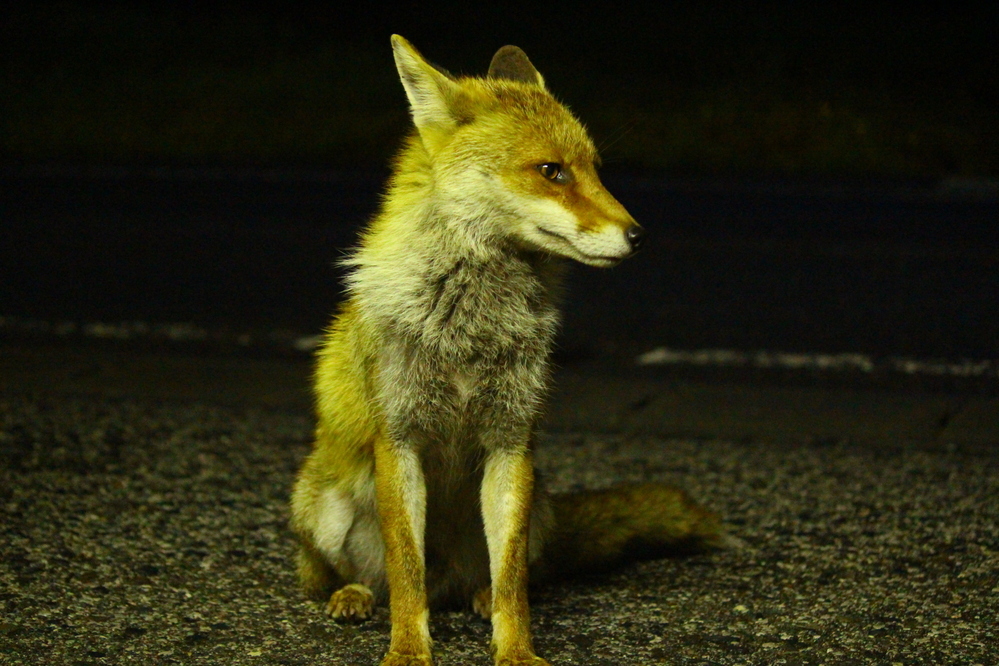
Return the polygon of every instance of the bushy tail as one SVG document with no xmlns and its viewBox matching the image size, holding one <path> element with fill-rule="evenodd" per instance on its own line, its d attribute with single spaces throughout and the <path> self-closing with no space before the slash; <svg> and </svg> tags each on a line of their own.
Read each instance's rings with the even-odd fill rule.
<svg viewBox="0 0 999 666">
<path fill-rule="evenodd" d="M 555 526 L 545 547 L 543 557 L 531 579 L 550 579 L 605 571 L 627 562 L 700 552 L 725 545 L 727 540 L 718 516 L 697 505 L 681 490 L 660 484 L 641 484 L 616 487 L 605 490 L 551 496 Z"/>
</svg>

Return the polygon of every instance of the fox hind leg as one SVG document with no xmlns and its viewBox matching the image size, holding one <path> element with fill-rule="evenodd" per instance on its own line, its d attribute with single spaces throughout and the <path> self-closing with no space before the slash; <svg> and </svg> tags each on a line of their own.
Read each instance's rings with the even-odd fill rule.
<svg viewBox="0 0 999 666">
<path fill-rule="evenodd" d="M 347 585 L 332 593 L 326 607 L 326 614 L 336 620 L 346 622 L 357 622 L 369 619 L 372 615 L 375 602 L 374 594 L 369 587 L 359 583 L 354 583 Z"/>
<path fill-rule="evenodd" d="M 310 504 L 301 501 L 297 530 L 302 538 L 297 559 L 299 582 L 308 597 L 325 603 L 325 613 L 338 621 L 356 622 L 371 618 L 377 593 L 384 585 L 384 550 L 375 514 L 362 508 L 368 503 L 347 495 L 338 489 L 330 488 L 313 495 L 302 492 L 298 498 L 314 498 Z"/>
<path fill-rule="evenodd" d="M 472 610 L 483 619 L 489 621 L 492 615 L 492 590 L 491 586 L 485 586 L 475 593 L 472 600 Z"/>
<path fill-rule="evenodd" d="M 369 586 L 362 583 L 349 583 L 337 571 L 317 548 L 308 542 L 303 542 L 298 552 L 298 576 L 303 589 L 308 597 L 318 601 L 326 601 L 325 611 L 328 616 L 338 621 L 357 622 L 368 619 L 372 616 L 375 603 L 375 595 Z"/>
<path fill-rule="evenodd" d="M 327 615 L 341 622 L 359 622 L 372 617 L 377 595 L 383 594 L 385 585 L 384 556 L 384 544 L 380 532 L 380 527 L 376 516 L 359 512 L 346 539 L 343 550 L 352 572 L 351 580 L 358 581 L 344 585 L 330 595 L 326 608 Z"/>
<path fill-rule="evenodd" d="M 345 584 L 342 578 L 315 547 L 307 543 L 302 543 L 298 553 L 298 576 L 303 589 L 308 597 L 318 601 L 327 600 L 325 611 L 328 616 L 339 621 L 354 622 L 366 620 L 371 617 L 375 603 L 374 593 L 365 585 L 358 583 Z"/>
<path fill-rule="evenodd" d="M 299 547 L 297 555 L 297 574 L 303 591 L 308 598 L 319 601 L 327 598 L 343 582 L 338 574 L 316 547 L 307 541 L 303 540 Z"/>
</svg>

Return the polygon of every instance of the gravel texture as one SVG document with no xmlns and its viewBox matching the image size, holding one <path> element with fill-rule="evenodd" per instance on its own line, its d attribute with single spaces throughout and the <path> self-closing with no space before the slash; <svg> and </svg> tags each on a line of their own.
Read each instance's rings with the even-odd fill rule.
<svg viewBox="0 0 999 666">
<path fill-rule="evenodd" d="M 604 486 L 621 481 L 660 480 L 679 485 L 722 515 L 742 546 L 710 554 L 634 564 L 616 573 L 546 588 L 532 602 L 537 650 L 554 665 L 687 664 L 999 664 L 999 447 L 925 449 L 887 442 L 880 446 L 830 439 L 779 442 L 670 439 L 647 436 L 564 432 L 544 436 L 538 461 L 554 490 Z M 388 644 L 388 610 L 360 626 L 338 626 L 298 593 L 294 578 L 287 501 L 295 471 L 309 447 L 311 418 L 301 410 L 224 405 L 204 401 L 67 396 L 10 390 L 0 395 L 0 664 L 377 664 Z M 434 614 L 435 659 L 438 665 L 488 664 L 489 626 L 468 612 Z"/>
</svg>

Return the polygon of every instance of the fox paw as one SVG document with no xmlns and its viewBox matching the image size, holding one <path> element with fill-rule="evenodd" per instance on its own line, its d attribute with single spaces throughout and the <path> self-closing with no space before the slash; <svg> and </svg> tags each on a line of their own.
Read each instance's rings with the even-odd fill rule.
<svg viewBox="0 0 999 666">
<path fill-rule="evenodd" d="M 389 651 L 381 663 L 381 666 L 432 666 L 432 660 L 430 654 L 414 655 L 408 655 Z"/>
<path fill-rule="evenodd" d="M 474 594 L 472 601 L 472 605 L 473 611 L 479 615 L 485 620 L 490 620 L 492 613 L 492 601 L 491 586 L 486 586 Z"/>
<path fill-rule="evenodd" d="M 372 616 L 374 604 L 374 595 L 369 588 L 361 584 L 349 584 L 332 594 L 326 607 L 326 614 L 338 621 L 357 622 L 368 619 Z"/>
</svg>

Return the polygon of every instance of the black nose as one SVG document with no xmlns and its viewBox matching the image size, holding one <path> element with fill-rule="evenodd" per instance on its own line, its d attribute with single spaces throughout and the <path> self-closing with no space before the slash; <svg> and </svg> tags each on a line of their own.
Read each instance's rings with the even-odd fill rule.
<svg viewBox="0 0 999 666">
<path fill-rule="evenodd" d="M 634 224 L 625 231 L 626 238 L 630 245 L 633 252 L 638 250 L 642 244 L 645 235 L 645 231 L 641 226 Z"/>
</svg>

